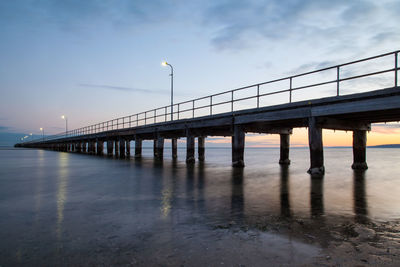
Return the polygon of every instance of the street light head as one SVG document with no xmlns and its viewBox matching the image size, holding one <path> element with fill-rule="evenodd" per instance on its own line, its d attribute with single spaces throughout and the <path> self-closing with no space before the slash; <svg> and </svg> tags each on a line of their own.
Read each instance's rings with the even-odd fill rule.
<svg viewBox="0 0 400 267">
<path fill-rule="evenodd" d="M 43 128 L 40 128 L 40 131 L 43 131 Z"/>
<path fill-rule="evenodd" d="M 33 134 L 32 133 L 28 134 L 32 136 Z"/>
<path fill-rule="evenodd" d="M 65 115 L 62 115 L 61 118 L 64 119 L 65 119 Z"/>
<path fill-rule="evenodd" d="M 169 64 L 165 61 L 164 60 L 161 64 L 163 65 L 161 66 L 167 66 Z"/>
</svg>

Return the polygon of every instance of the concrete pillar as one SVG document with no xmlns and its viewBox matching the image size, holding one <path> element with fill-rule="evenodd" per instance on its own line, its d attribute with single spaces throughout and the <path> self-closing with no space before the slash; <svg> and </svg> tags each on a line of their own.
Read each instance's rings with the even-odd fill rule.
<svg viewBox="0 0 400 267">
<path fill-rule="evenodd" d="M 80 142 L 78 142 L 76 146 L 78 154 L 79 153 L 81 153 L 82 149 L 82 143 Z"/>
<path fill-rule="evenodd" d="M 107 156 L 113 156 L 114 142 L 113 140 L 107 140 Z"/>
<path fill-rule="evenodd" d="M 203 162 L 205 159 L 205 137 L 198 137 L 198 157 L 199 161 Z"/>
<path fill-rule="evenodd" d="M 320 175 L 324 174 L 325 170 L 324 165 L 323 148 L 322 135 L 322 128 L 317 127 L 316 121 L 316 117 L 310 117 L 309 120 L 309 126 L 308 131 L 310 155 L 310 165 L 311 165 L 308 171 L 311 175 Z"/>
<path fill-rule="evenodd" d="M 95 141 L 90 141 L 89 143 L 90 145 L 89 146 L 90 150 L 89 153 L 91 154 L 95 154 L 96 150 L 95 152 L 96 148 L 95 145 Z"/>
<path fill-rule="evenodd" d="M 157 138 L 156 153 L 156 158 L 161 159 L 163 158 L 164 143 L 164 139 L 163 137 L 159 137 Z"/>
<path fill-rule="evenodd" d="M 352 168 L 355 169 L 368 169 L 368 167 L 366 161 L 366 145 L 367 135 L 365 130 L 354 130 L 353 133 L 353 161 Z"/>
<path fill-rule="evenodd" d="M 245 133 L 241 127 L 235 124 L 234 128 L 234 132 L 232 138 L 232 166 L 235 167 L 243 167 L 245 166 L 244 161 L 244 155 L 245 137 Z"/>
<path fill-rule="evenodd" d="M 172 158 L 175 159 L 177 158 L 177 138 L 172 138 L 171 142 L 172 148 Z"/>
<path fill-rule="evenodd" d="M 135 158 L 141 158 L 142 154 L 142 140 L 139 138 L 135 138 Z"/>
<path fill-rule="evenodd" d="M 130 141 L 128 138 L 126 141 L 126 156 L 129 157 L 130 157 Z"/>
<path fill-rule="evenodd" d="M 87 153 L 86 145 L 86 141 L 85 140 L 82 144 L 82 151 L 83 153 Z"/>
<path fill-rule="evenodd" d="M 280 157 L 279 164 L 284 165 L 289 165 L 290 163 L 289 155 L 290 141 L 290 135 L 288 134 L 280 134 Z"/>
<path fill-rule="evenodd" d="M 97 155 L 103 155 L 104 146 L 104 142 L 103 141 L 99 141 L 98 139 L 97 144 Z"/>
<path fill-rule="evenodd" d="M 114 143 L 114 153 L 117 158 L 119 155 L 119 141 L 115 140 Z"/>
<path fill-rule="evenodd" d="M 194 136 L 189 133 L 187 133 L 186 142 L 187 147 L 186 158 L 186 163 L 194 163 L 195 161 L 195 143 Z"/>
<path fill-rule="evenodd" d="M 125 153 L 125 140 L 121 139 L 119 142 L 119 152 L 120 152 L 119 154 L 120 158 L 124 158 L 126 154 Z"/>
</svg>

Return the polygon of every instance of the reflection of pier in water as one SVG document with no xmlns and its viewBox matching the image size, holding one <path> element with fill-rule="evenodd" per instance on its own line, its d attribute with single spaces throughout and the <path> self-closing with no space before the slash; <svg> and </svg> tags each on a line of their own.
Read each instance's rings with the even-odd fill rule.
<svg viewBox="0 0 400 267">
<path fill-rule="evenodd" d="M 255 198 L 250 195 L 246 195 L 246 173 L 244 169 L 238 168 L 234 168 L 229 171 L 225 170 L 226 174 L 230 173 L 230 184 L 218 183 L 220 187 L 215 192 L 213 185 L 212 176 L 209 177 L 210 188 L 206 188 L 207 178 L 205 176 L 207 165 L 203 163 L 186 168 L 180 168 L 180 172 L 186 172 L 183 188 L 186 197 L 184 205 L 191 209 L 191 214 L 197 218 L 199 214 L 210 216 L 209 219 L 213 220 L 217 217 L 221 224 L 233 221 L 236 223 L 250 222 L 266 216 L 276 216 L 275 210 L 277 210 L 281 219 L 289 219 L 299 216 L 304 218 L 304 211 L 302 210 L 296 215 L 296 210 L 291 199 L 291 191 L 296 190 L 290 187 L 290 166 L 281 166 L 279 176 L 277 198 L 269 198 L 265 204 L 266 209 L 263 209 L 259 198 Z M 309 194 L 309 210 L 308 217 L 316 221 L 324 222 L 327 211 L 324 198 L 324 177 L 310 175 Z M 365 171 L 354 171 L 353 176 L 353 188 L 352 193 L 354 217 L 354 221 L 358 223 L 364 223 L 368 222 L 368 209 L 366 197 L 365 178 Z M 268 187 L 270 191 L 261 191 L 267 195 L 274 196 L 274 187 Z M 219 194 L 224 191 L 226 194 Z M 172 173 L 176 174 L 176 170 Z"/>
</svg>

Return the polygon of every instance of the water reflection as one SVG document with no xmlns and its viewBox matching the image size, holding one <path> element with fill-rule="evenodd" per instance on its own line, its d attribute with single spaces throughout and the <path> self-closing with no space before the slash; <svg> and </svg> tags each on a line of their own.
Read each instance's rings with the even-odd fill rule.
<svg viewBox="0 0 400 267">
<path fill-rule="evenodd" d="M 291 217 L 291 211 L 289 193 L 289 169 L 287 165 L 280 165 L 280 206 L 281 216 L 287 218 Z"/>
<path fill-rule="evenodd" d="M 232 187 L 231 192 L 231 217 L 237 220 L 242 221 L 244 216 L 244 200 L 243 179 L 243 168 L 233 168 L 232 171 L 232 178 L 231 183 Z"/>
<path fill-rule="evenodd" d="M 67 199 L 67 190 L 69 170 L 69 154 L 67 153 L 60 153 L 59 156 L 59 168 L 58 179 L 57 202 L 57 222 L 56 231 L 58 240 L 60 241 L 62 236 L 62 226 L 64 218 L 64 209 L 65 203 Z"/>
<path fill-rule="evenodd" d="M 37 225 L 39 218 L 39 214 L 42 204 L 42 195 L 41 193 L 43 189 L 43 179 L 45 172 L 44 173 L 45 160 L 44 155 L 45 151 L 43 150 L 38 150 L 37 153 L 37 174 L 35 177 L 35 188 L 34 192 L 35 212 L 35 222 Z"/>
<path fill-rule="evenodd" d="M 353 194 L 354 205 L 355 221 L 358 223 L 362 223 L 364 224 L 368 222 L 368 209 L 366 197 L 365 174 L 365 170 L 354 170 L 353 175 L 353 190 L 354 196 Z"/>
<path fill-rule="evenodd" d="M 323 177 L 317 176 L 311 176 L 311 187 L 310 196 L 311 214 L 312 218 L 318 218 L 324 215 L 324 211 L 323 190 L 323 184 L 324 180 Z"/>
</svg>

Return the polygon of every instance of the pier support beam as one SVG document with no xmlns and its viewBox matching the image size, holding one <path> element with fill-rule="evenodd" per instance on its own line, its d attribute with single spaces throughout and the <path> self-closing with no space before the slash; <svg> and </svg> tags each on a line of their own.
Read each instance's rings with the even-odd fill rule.
<svg viewBox="0 0 400 267">
<path fill-rule="evenodd" d="M 314 117 L 310 117 L 309 120 L 309 126 L 308 131 L 310 155 L 310 165 L 311 165 L 308 171 L 311 175 L 320 175 L 324 174 L 325 170 L 324 165 L 323 148 L 322 135 L 322 128 L 318 127 L 316 122 L 316 118 Z"/>
<path fill-rule="evenodd" d="M 187 150 L 186 153 L 186 163 L 194 163 L 195 161 L 195 140 L 193 135 L 191 135 L 188 131 L 186 139 Z"/>
<path fill-rule="evenodd" d="M 177 138 L 172 138 L 171 142 L 172 148 L 172 158 L 175 159 L 177 158 Z"/>
<path fill-rule="evenodd" d="M 129 157 L 130 157 L 130 141 L 128 138 L 126 141 L 126 156 Z"/>
<path fill-rule="evenodd" d="M 157 157 L 157 139 L 153 139 L 153 156 L 156 157 Z"/>
<path fill-rule="evenodd" d="M 205 137 L 198 137 L 198 158 L 200 162 L 203 162 L 205 159 Z"/>
<path fill-rule="evenodd" d="M 124 139 L 120 139 L 119 142 L 119 154 L 120 158 L 125 158 L 125 141 Z"/>
<path fill-rule="evenodd" d="M 94 141 L 89 142 L 91 143 L 91 154 L 96 154 L 96 142 Z"/>
<path fill-rule="evenodd" d="M 116 140 L 114 142 L 114 153 L 117 158 L 119 155 L 119 142 L 120 141 Z"/>
<path fill-rule="evenodd" d="M 82 149 L 82 143 L 80 142 L 79 141 L 76 145 L 76 149 L 78 153 L 81 153 Z"/>
<path fill-rule="evenodd" d="M 104 146 L 104 142 L 102 141 L 98 141 L 100 140 L 96 141 L 97 145 L 97 155 L 103 155 Z"/>
<path fill-rule="evenodd" d="M 289 165 L 291 161 L 290 161 L 289 157 L 290 139 L 290 135 L 288 134 L 280 134 L 280 157 L 279 164 L 284 165 Z"/>
<path fill-rule="evenodd" d="M 244 161 L 244 155 L 245 137 L 245 133 L 241 126 L 235 124 L 232 139 L 232 166 L 235 167 L 243 167 L 245 166 Z"/>
<path fill-rule="evenodd" d="M 83 153 L 87 153 L 86 141 L 82 142 L 82 151 Z"/>
<path fill-rule="evenodd" d="M 142 139 L 138 138 L 135 138 L 135 158 L 141 158 L 142 154 Z"/>
<path fill-rule="evenodd" d="M 366 161 L 366 144 L 367 136 L 366 131 L 360 130 L 354 130 L 353 133 L 353 161 L 352 168 L 355 169 L 368 169 L 368 167 Z"/>
<path fill-rule="evenodd" d="M 108 140 L 107 143 L 107 156 L 112 156 L 113 154 L 114 145 L 114 141 L 110 140 Z"/>
<path fill-rule="evenodd" d="M 164 138 L 162 137 L 158 137 L 157 139 L 155 152 L 155 156 L 157 159 L 161 159 L 163 158 L 164 144 Z"/>
</svg>

